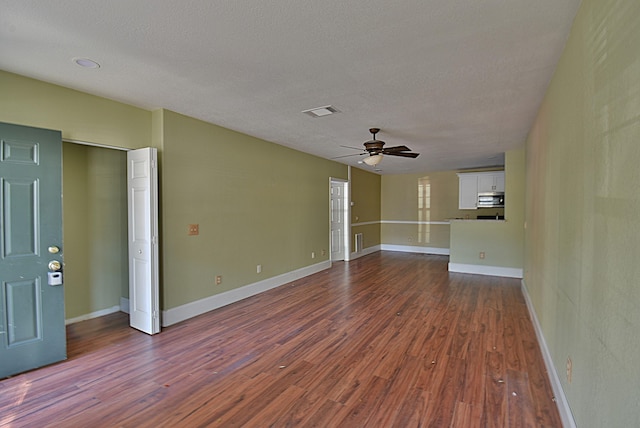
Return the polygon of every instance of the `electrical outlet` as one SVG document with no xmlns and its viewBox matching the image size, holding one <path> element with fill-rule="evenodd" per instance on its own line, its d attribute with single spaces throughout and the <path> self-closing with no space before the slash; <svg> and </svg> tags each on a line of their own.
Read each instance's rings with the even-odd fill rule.
<svg viewBox="0 0 640 428">
<path fill-rule="evenodd" d="M 220 285 L 222 282 L 222 276 L 219 275 L 215 277 L 215 283 L 216 285 Z"/>
<path fill-rule="evenodd" d="M 567 360 L 566 364 L 566 368 L 567 380 L 570 385 L 572 381 L 572 361 L 571 357 L 568 357 Z"/>
<path fill-rule="evenodd" d="M 315 257 L 315 252 L 311 252 L 311 258 L 314 259 Z"/>
<path fill-rule="evenodd" d="M 189 224 L 188 227 L 188 235 L 192 236 L 197 235 L 199 235 L 199 224 Z"/>
<path fill-rule="evenodd" d="M 480 252 L 479 254 L 479 258 L 481 259 L 485 259 L 485 252 Z"/>
<path fill-rule="evenodd" d="M 260 264 L 258 264 L 256 270 L 256 271 L 258 274 L 261 273 L 262 269 L 262 265 Z"/>
</svg>

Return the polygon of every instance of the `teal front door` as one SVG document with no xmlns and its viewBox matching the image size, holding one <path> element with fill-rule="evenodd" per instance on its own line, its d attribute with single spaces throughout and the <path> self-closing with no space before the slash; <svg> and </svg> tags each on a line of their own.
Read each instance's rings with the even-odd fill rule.
<svg viewBox="0 0 640 428">
<path fill-rule="evenodd" d="M 8 376 L 66 359 L 66 339 L 62 277 L 62 197 L 61 186 L 62 164 L 61 132 L 0 123 L 0 331 L 0 379 Z"/>
</svg>

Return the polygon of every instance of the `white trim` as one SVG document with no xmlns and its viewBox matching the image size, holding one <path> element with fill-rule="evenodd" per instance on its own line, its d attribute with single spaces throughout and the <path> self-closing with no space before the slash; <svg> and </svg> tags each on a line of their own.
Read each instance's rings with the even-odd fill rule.
<svg viewBox="0 0 640 428">
<path fill-rule="evenodd" d="M 465 273 L 485 275 L 516 278 L 523 278 L 523 270 L 520 268 L 512 268 L 495 266 L 477 265 L 471 264 L 449 263 L 448 268 L 449 272 Z"/>
<path fill-rule="evenodd" d="M 450 225 L 450 221 L 409 221 L 389 220 L 381 220 L 380 223 L 383 224 L 406 224 L 427 225 Z"/>
<path fill-rule="evenodd" d="M 375 245 L 377 246 L 368 247 L 359 252 L 352 252 L 350 256 L 350 260 L 352 260 L 380 251 L 380 245 Z"/>
<path fill-rule="evenodd" d="M 363 222 L 355 223 L 351 223 L 351 227 L 355 227 L 369 225 L 373 225 L 380 224 L 380 221 L 371 221 L 367 222 Z"/>
<path fill-rule="evenodd" d="M 332 266 L 330 260 L 319 263 L 244 286 L 176 307 L 162 311 L 162 326 L 166 327 L 213 310 L 230 304 L 305 277 L 329 268 Z"/>
<path fill-rule="evenodd" d="M 353 227 L 369 225 L 382 224 L 400 224 L 423 225 L 450 225 L 450 221 L 411 221 L 382 220 L 378 221 L 374 221 L 353 223 L 350 225 Z"/>
<path fill-rule="evenodd" d="M 543 335 L 541 326 L 538 319 L 534 308 L 524 279 L 522 279 L 521 284 L 522 293 L 524 297 L 535 331 L 543 358 L 547 371 L 550 377 L 550 381 L 556 400 L 557 407 L 560 414 L 563 426 L 567 428 L 577 428 L 566 396 L 563 389 L 550 352 Z"/>
<path fill-rule="evenodd" d="M 120 311 L 120 306 L 117 305 L 112 307 L 97 311 L 87 314 L 65 320 L 65 325 L 73 324 L 79 322 L 99 317 L 111 314 Z"/>
<path fill-rule="evenodd" d="M 381 244 L 381 250 L 386 251 L 408 252 L 411 253 L 431 254 L 442 255 L 449 255 L 450 253 L 448 248 L 427 247 L 419 246 L 396 245 L 390 244 Z"/>
<path fill-rule="evenodd" d="M 120 300 L 120 311 L 125 313 L 128 314 L 130 313 L 129 299 L 127 298 L 121 297 Z"/>
<path fill-rule="evenodd" d="M 71 139 L 65 138 L 61 140 L 64 142 L 76 144 L 81 145 L 97 147 L 102 148 L 118 150 L 123 151 L 129 151 L 134 149 L 108 145 L 103 144 Z"/>
</svg>

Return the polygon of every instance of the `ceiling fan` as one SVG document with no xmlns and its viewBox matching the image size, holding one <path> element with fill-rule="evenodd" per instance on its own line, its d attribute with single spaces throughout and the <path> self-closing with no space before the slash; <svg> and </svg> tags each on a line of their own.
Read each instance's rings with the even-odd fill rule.
<svg viewBox="0 0 640 428">
<path fill-rule="evenodd" d="M 368 155 L 362 162 L 370 166 L 374 166 L 380 163 L 384 155 L 405 157 L 414 158 L 418 157 L 420 153 L 414 153 L 406 146 L 397 146 L 384 148 L 385 142 L 376 139 L 376 134 L 381 130 L 378 128 L 370 128 L 369 131 L 374 138 L 364 143 L 364 152 L 359 154 L 340 156 L 341 157 L 360 155 Z M 352 148 L 354 147 L 342 146 L 348 148 Z"/>
</svg>

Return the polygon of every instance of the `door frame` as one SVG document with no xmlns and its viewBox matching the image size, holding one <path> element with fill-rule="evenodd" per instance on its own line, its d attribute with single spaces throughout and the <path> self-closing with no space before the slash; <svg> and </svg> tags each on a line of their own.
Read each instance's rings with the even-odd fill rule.
<svg viewBox="0 0 640 428">
<path fill-rule="evenodd" d="M 329 210 L 331 210 L 331 187 L 334 185 L 341 185 L 343 189 L 344 200 L 343 219 L 343 247 L 344 261 L 350 261 L 350 232 L 351 228 L 350 219 L 351 215 L 350 214 L 350 180 L 345 180 L 343 179 L 330 177 L 329 184 Z M 331 242 L 332 238 L 331 229 L 331 213 L 329 213 L 329 248 L 331 248 Z M 331 262 L 334 262 L 331 258 L 331 251 L 329 251 L 329 257 Z"/>
</svg>

